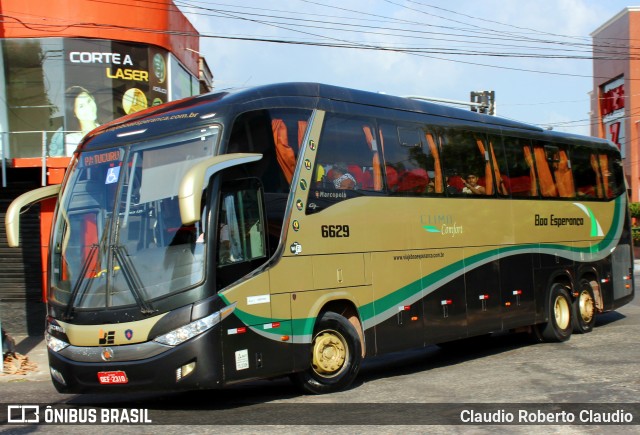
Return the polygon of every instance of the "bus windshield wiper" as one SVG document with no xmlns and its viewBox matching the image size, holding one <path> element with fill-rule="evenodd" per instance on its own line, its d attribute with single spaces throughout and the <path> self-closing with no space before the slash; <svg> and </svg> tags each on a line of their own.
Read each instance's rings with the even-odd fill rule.
<svg viewBox="0 0 640 435">
<path fill-rule="evenodd" d="M 82 293 L 84 293 L 92 280 L 86 279 L 86 274 L 96 255 L 99 245 L 97 244 L 92 244 L 83 264 L 79 274 L 71 292 L 68 303 L 65 309 L 63 316 L 63 320 L 69 320 L 73 318 L 72 314 L 76 298 L 82 288 Z"/>
<path fill-rule="evenodd" d="M 121 265 L 121 270 L 129 288 L 142 314 L 148 315 L 153 314 L 156 310 L 146 301 L 142 295 L 141 290 L 143 286 L 142 282 L 134 267 L 128 258 L 128 254 L 125 247 L 117 245 L 112 245 L 111 248 L 117 261 Z"/>
</svg>

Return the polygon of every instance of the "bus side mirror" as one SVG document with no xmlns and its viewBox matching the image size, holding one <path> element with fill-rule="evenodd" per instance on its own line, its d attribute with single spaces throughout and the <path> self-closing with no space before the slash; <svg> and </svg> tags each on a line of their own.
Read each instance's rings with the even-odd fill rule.
<svg viewBox="0 0 640 435">
<path fill-rule="evenodd" d="M 42 187 L 25 193 L 13 200 L 7 210 L 5 218 L 5 225 L 8 243 L 8 247 L 19 247 L 19 234 L 20 212 L 24 207 L 51 197 L 59 196 L 58 195 L 61 189 L 61 184 Z"/>
<path fill-rule="evenodd" d="M 196 164 L 186 172 L 181 181 L 178 195 L 181 220 L 183 225 L 190 225 L 200 220 L 202 193 L 212 175 L 225 169 L 236 166 L 257 161 L 262 158 L 262 154 L 248 153 L 234 153 L 215 156 L 207 159 Z"/>
</svg>

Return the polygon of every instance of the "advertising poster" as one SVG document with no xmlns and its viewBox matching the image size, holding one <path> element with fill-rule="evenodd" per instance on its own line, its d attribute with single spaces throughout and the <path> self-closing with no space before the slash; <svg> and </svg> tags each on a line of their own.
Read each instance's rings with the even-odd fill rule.
<svg viewBox="0 0 640 435">
<path fill-rule="evenodd" d="M 168 101 L 168 83 L 167 51 L 145 45 L 101 40 L 75 39 L 66 39 L 65 44 L 65 120 L 64 133 L 55 135 L 50 146 L 53 155 L 71 155 L 82 138 L 90 131 L 104 123 L 125 115 L 131 114 Z"/>
<path fill-rule="evenodd" d="M 625 103 L 624 76 L 617 79 L 604 85 L 601 89 L 600 111 L 606 134 L 606 139 L 610 140 L 616 144 L 620 150 L 622 158 L 625 158 L 626 139 L 625 124 Z"/>
</svg>

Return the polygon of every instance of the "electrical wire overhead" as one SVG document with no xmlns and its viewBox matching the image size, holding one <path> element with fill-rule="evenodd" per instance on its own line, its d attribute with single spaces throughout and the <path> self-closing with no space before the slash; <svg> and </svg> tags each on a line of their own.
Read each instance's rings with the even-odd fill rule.
<svg viewBox="0 0 640 435">
<path fill-rule="evenodd" d="M 591 74 L 590 67 L 595 60 L 629 61 L 640 60 L 640 46 L 633 41 L 610 38 L 598 38 L 595 44 L 590 36 L 565 34 L 555 31 L 547 31 L 530 26 L 520 26 L 485 17 L 480 17 L 433 4 L 423 0 L 379 0 L 398 12 L 398 16 L 392 15 L 387 7 L 385 13 L 375 8 L 363 9 L 327 0 L 299 0 L 289 3 L 290 9 L 278 8 L 277 4 L 266 3 L 256 6 L 225 1 L 174 0 L 175 6 L 162 0 L 86 0 L 95 3 L 110 4 L 146 10 L 152 9 L 183 13 L 196 19 L 206 18 L 212 23 L 238 23 L 239 32 L 203 31 L 198 35 L 203 39 L 236 41 L 347 50 L 356 50 L 395 54 L 504 71 L 522 72 L 548 76 L 591 79 L 609 79 Z M 3 9 L 0 18 L 5 26 L 23 26 L 33 30 L 52 33 L 75 28 L 123 29 L 119 23 L 71 22 L 55 17 L 43 17 L 33 13 L 29 19 L 17 20 L 9 10 Z M 564 61 L 582 61 L 589 72 L 582 73 L 580 69 L 562 70 Z M 149 27 L 126 30 L 146 33 L 185 34 L 184 32 L 163 31 Z M 533 63 L 517 63 L 521 61 L 551 60 L 553 67 L 538 67 Z M 571 121 L 580 124 L 586 120 Z M 528 104 L 548 104 L 541 102 Z"/>
</svg>

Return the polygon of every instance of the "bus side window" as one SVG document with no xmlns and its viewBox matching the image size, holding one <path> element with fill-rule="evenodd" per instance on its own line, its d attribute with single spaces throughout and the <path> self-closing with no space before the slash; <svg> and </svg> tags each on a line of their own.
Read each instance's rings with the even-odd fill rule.
<svg viewBox="0 0 640 435">
<path fill-rule="evenodd" d="M 266 253 L 264 231 L 264 219 L 262 215 L 262 207 L 258 190 L 249 188 L 240 190 L 223 193 L 218 218 L 218 267 L 230 264 L 248 261 L 265 257 Z"/>
<path fill-rule="evenodd" d="M 543 197 L 558 197 L 558 192 L 554 178 L 554 172 L 559 162 L 559 152 L 557 147 L 541 144 L 543 143 L 534 143 L 532 148 L 533 150 L 533 158 L 535 163 L 537 178 L 539 184 L 540 192 Z"/>
<path fill-rule="evenodd" d="M 259 178 L 262 182 L 267 193 L 288 193 L 298 154 L 300 141 L 304 134 L 311 111 L 302 109 L 284 109 L 259 110 L 243 113 L 234 121 L 226 153 L 242 153 L 249 152 L 262 154 L 263 158 L 252 166 L 250 175 Z"/>
<path fill-rule="evenodd" d="M 575 191 L 570 163 L 566 149 L 562 148 L 558 145 L 545 144 L 541 143 L 533 143 L 533 154 L 541 195 L 544 197 L 556 197 L 571 198 L 575 196 Z"/>
<path fill-rule="evenodd" d="M 373 191 L 381 190 L 382 186 L 379 151 L 377 139 L 374 135 L 375 129 L 372 122 L 365 119 L 334 114 L 328 114 L 323 127 L 319 141 L 316 162 L 312 178 L 313 182 L 310 191 L 310 197 L 314 199 L 307 209 L 307 213 L 317 212 L 337 202 Z"/>
<path fill-rule="evenodd" d="M 488 138 L 488 149 L 493 176 L 496 190 L 499 196 L 510 196 L 509 185 L 509 180 L 505 153 L 501 136 L 489 135 Z"/>
<path fill-rule="evenodd" d="M 436 192 L 433 182 L 436 177 L 435 166 L 435 159 L 431 150 L 437 149 L 434 144 L 427 143 L 427 136 L 422 126 L 408 124 L 402 125 L 382 124 L 380 128 L 382 139 L 388 193 L 406 196 L 419 196 Z"/>
<path fill-rule="evenodd" d="M 271 125 L 273 133 L 277 161 L 288 183 L 290 184 L 294 173 L 297 159 L 307 125 L 310 112 L 306 110 L 292 109 L 273 109 L 269 111 L 271 119 Z"/>
<path fill-rule="evenodd" d="M 567 149 L 561 146 L 546 146 L 545 151 L 547 156 L 547 160 L 553 169 L 553 176 L 558 193 L 558 196 L 562 198 L 571 198 L 575 197 L 575 189 L 570 161 Z"/>
<path fill-rule="evenodd" d="M 512 197 L 526 197 L 537 196 L 537 185 L 531 149 L 527 140 L 516 138 L 504 137 L 504 147 L 508 166 L 507 171 L 507 175 L 503 177 L 503 183 L 508 191 L 511 193 Z"/>
<path fill-rule="evenodd" d="M 600 198 L 604 197 L 603 188 L 601 184 L 601 180 L 598 157 L 591 149 L 583 146 L 576 146 L 573 150 L 571 157 L 575 188 L 577 193 L 577 198 Z"/>
<path fill-rule="evenodd" d="M 621 194 L 625 191 L 625 185 L 623 179 L 623 174 L 622 163 L 619 157 L 613 152 L 600 153 L 600 160 L 601 164 L 600 166 L 605 192 L 605 197 L 609 199 L 614 198 Z"/>
<path fill-rule="evenodd" d="M 456 129 L 448 129 L 443 136 L 444 142 L 442 149 L 442 162 L 446 185 L 445 190 L 448 196 L 466 195 L 477 196 L 493 195 L 493 176 L 491 170 L 489 155 L 485 140 L 485 135 Z M 487 183 L 491 184 L 488 190 Z"/>
</svg>

